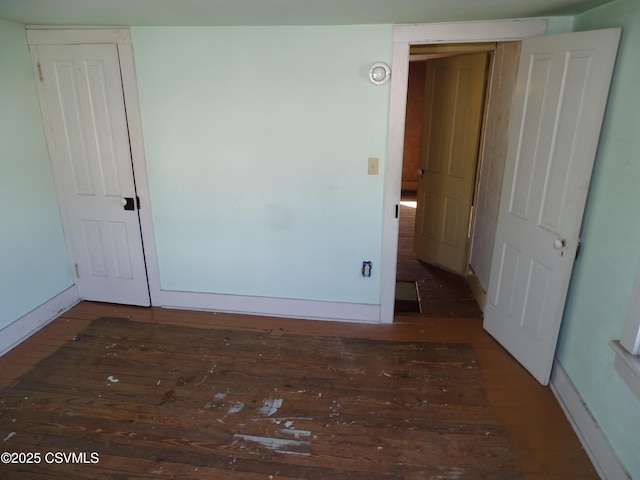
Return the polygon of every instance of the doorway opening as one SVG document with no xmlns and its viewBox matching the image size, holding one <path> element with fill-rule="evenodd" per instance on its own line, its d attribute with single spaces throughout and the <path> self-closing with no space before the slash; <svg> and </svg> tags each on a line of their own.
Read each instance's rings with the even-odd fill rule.
<svg viewBox="0 0 640 480">
<path fill-rule="evenodd" d="M 415 283 L 420 315 L 426 317 L 482 317 L 481 294 L 469 285 L 468 278 L 475 278 L 470 262 L 479 178 L 494 56 L 497 44 L 493 43 L 414 45 L 410 47 L 405 125 L 396 282 L 396 313 L 403 314 L 411 312 L 399 296 L 402 285 Z"/>
</svg>

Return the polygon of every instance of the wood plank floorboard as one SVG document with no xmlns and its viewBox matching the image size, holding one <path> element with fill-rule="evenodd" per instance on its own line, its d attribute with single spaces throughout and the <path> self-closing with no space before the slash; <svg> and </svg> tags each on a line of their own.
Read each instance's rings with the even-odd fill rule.
<svg viewBox="0 0 640 480">
<path fill-rule="evenodd" d="M 86 329 L 71 333 L 59 350 L 3 390 L 0 399 L 0 428 L 20 430 L 11 446 L 68 451 L 82 447 L 84 451 L 98 451 L 107 458 L 121 457 L 120 470 L 112 470 L 108 463 L 91 470 L 106 479 L 110 475 L 134 475 L 133 465 L 145 461 L 183 465 L 183 469 L 199 468 L 224 470 L 230 457 L 235 458 L 236 479 L 262 473 L 287 478 L 365 478 L 369 479 L 436 478 L 436 473 L 449 474 L 453 468 L 460 478 L 507 478 L 517 478 L 509 450 L 502 426 L 485 399 L 479 369 L 471 344 L 430 343 L 430 349 L 409 341 L 389 343 L 384 337 L 376 339 L 347 334 L 338 337 L 332 324 L 319 325 L 322 336 L 292 336 L 284 327 L 268 328 L 270 318 L 258 329 L 227 330 L 213 325 L 210 320 L 222 318 L 241 324 L 242 317 L 171 311 L 173 322 L 134 321 L 136 312 L 143 318 L 157 310 L 119 307 L 115 317 L 101 315 Z M 297 432 L 305 432 L 300 439 L 286 437 L 276 452 L 294 455 L 271 457 L 263 442 L 274 442 L 272 418 L 256 423 L 253 416 L 236 425 L 219 411 L 241 405 L 234 418 L 256 399 L 256 392 L 276 391 L 287 399 L 282 421 L 295 419 Z M 27 351 L 38 352 L 38 341 L 48 345 L 47 330 L 55 336 L 55 322 L 2 358 L 0 370 L 11 370 L 10 358 L 23 357 Z M 26 467 L 8 472 L 15 478 L 40 473 L 37 467 Z M 99 309 L 100 305 L 82 304 L 59 320 L 73 321 L 75 310 L 84 316 L 85 306 Z M 54 466 L 53 472 L 73 479 L 75 470 Z M 214 394 L 210 385 L 224 381 L 228 389 Z M 323 432 L 313 438 L 313 456 L 310 441 L 303 440 L 312 432 Z M 181 319 L 200 328 L 178 327 Z M 428 404 L 416 397 L 416 391 L 430 399 Z M 233 402 L 221 399 L 234 390 Z M 188 478 L 186 470 L 179 477 Z M 0 465 L 5 472 L 11 467 Z"/>
<path fill-rule="evenodd" d="M 37 411 L 25 411 L 21 419 L 20 447 L 24 452 L 32 448 L 72 451 L 82 442 L 91 442 L 100 454 L 101 478 L 189 478 L 286 478 L 359 478 L 354 472 L 361 472 L 363 478 L 378 480 L 401 478 L 385 472 L 383 466 L 401 452 L 414 462 L 438 461 L 433 452 L 406 452 L 404 442 L 396 440 L 384 446 L 388 456 L 374 457 L 369 452 L 377 446 L 376 436 L 382 435 L 386 424 L 396 422 L 399 429 L 403 418 L 391 409 L 375 435 L 375 422 L 366 437 L 355 438 L 347 425 L 333 427 L 333 441 L 314 442 L 314 451 L 320 459 L 311 472 L 302 469 L 304 457 L 283 455 L 281 473 L 275 475 L 272 462 L 261 462 L 256 458 L 236 458 L 236 470 L 244 469 L 242 477 L 234 476 L 228 470 L 232 452 L 212 446 L 212 432 L 198 436 L 199 419 L 183 418 L 180 402 L 162 382 L 150 393 L 142 384 L 154 383 L 169 360 L 162 357 L 162 352 L 147 352 L 139 345 L 127 344 L 124 335 L 117 348 L 82 336 L 90 321 L 103 317 L 119 317 L 149 325 L 189 326 L 197 329 L 252 332 L 274 338 L 290 335 L 317 336 L 336 336 L 357 341 L 414 341 L 469 343 L 479 363 L 484 396 L 507 433 L 511 450 L 524 479 L 594 479 L 598 477 L 549 388 L 538 385 L 520 365 L 483 331 L 480 318 L 419 318 L 412 314 L 397 318 L 393 325 L 370 325 L 133 307 L 83 302 L 0 358 L 0 388 L 13 386 L 22 374 L 30 372 L 31 383 L 24 383 L 2 402 L 20 401 L 31 396 L 42 407 Z M 62 346 L 71 343 L 67 361 L 81 365 L 83 358 L 74 358 L 74 348 L 84 342 L 115 354 L 126 351 L 131 358 L 154 356 L 154 363 L 146 362 L 142 371 L 134 363 L 118 372 L 141 385 L 131 397 L 113 397 L 110 406 L 110 434 L 126 440 L 132 420 L 141 429 L 126 448 L 119 442 L 104 444 L 99 441 L 104 411 L 100 405 L 91 406 L 88 394 L 96 380 L 87 379 L 83 387 L 68 392 L 46 382 L 55 370 L 34 371 L 34 366 Z M 289 406 L 295 411 L 306 412 L 311 419 L 321 411 L 330 412 L 334 401 L 343 402 L 351 393 L 346 385 L 337 380 L 312 364 L 321 362 L 311 353 L 303 362 L 313 370 L 309 380 L 317 387 L 333 382 L 337 394 L 311 405 L 302 400 Z M 248 384 L 264 382 L 265 375 L 275 372 L 252 372 L 251 345 L 232 359 Z M 171 436 L 175 428 L 182 428 L 192 444 L 201 445 L 204 454 L 191 454 L 189 468 L 179 462 L 174 450 L 185 445 Z M 301 381 L 298 360 L 287 359 L 287 346 L 280 360 L 274 354 L 269 363 L 283 370 L 282 383 Z M 485 410 L 470 405 L 455 412 L 467 429 L 486 424 Z M 65 436 L 60 435 L 64 405 L 71 405 L 81 402 L 90 416 L 74 420 L 65 417 Z M 186 340 L 166 339 L 186 357 L 206 354 Z M 432 417 L 424 417 L 438 432 L 438 422 L 443 422 L 440 441 L 454 441 L 445 431 L 448 420 L 445 413 L 436 411 Z M 86 467 L 78 466 L 72 471 L 55 464 L 50 472 L 64 478 L 86 478 Z M 340 412 L 346 422 L 357 421 L 363 414 L 356 404 L 344 404 Z M 187 369 L 175 371 L 173 381 L 195 384 L 203 380 Z M 162 421 L 154 417 L 152 408 L 164 399 L 169 407 Z M 150 458 L 141 437 L 146 435 L 157 443 L 156 457 Z M 25 468 L 17 479 L 45 478 L 38 469 Z M 109 356 L 97 367 L 96 378 L 109 376 Z M 254 437 L 269 437 L 269 431 L 262 426 L 250 431 Z M 311 431 L 319 427 L 301 419 L 295 428 Z M 202 394 L 193 398 L 202 405 L 215 400 Z M 216 435 L 229 436 L 235 433 L 221 425 Z M 389 402 L 389 393 L 379 392 L 378 403 Z M 464 394 L 464 387 L 452 385 L 453 394 Z M 418 474 L 404 478 L 433 478 Z M 411 441 L 413 433 L 407 431 L 406 442 Z M 250 402 L 248 397 L 239 397 L 238 401 Z M 341 477 L 340 468 L 351 473 Z M 476 432 L 479 445 L 483 435 Z"/>
</svg>

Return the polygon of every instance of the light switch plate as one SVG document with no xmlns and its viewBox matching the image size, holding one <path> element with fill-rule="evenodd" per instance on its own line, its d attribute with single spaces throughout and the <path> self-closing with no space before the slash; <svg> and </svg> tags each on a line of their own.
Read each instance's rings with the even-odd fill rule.
<svg viewBox="0 0 640 480">
<path fill-rule="evenodd" d="M 378 175 L 379 171 L 379 158 L 375 157 L 372 157 L 368 158 L 368 174 L 371 175 Z"/>
</svg>

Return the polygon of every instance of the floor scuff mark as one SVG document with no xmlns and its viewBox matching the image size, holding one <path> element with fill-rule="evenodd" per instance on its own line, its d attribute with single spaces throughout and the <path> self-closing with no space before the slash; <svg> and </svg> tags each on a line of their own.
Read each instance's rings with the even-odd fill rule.
<svg viewBox="0 0 640 480">
<path fill-rule="evenodd" d="M 275 438 L 271 437 L 264 437 L 249 435 L 235 434 L 234 439 L 245 442 L 257 444 L 264 448 L 280 453 L 285 454 L 305 456 L 310 456 L 310 442 Z"/>
</svg>

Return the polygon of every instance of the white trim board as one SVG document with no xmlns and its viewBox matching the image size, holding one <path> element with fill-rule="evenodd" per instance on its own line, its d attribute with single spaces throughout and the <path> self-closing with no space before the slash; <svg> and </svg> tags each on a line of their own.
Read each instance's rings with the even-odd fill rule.
<svg viewBox="0 0 640 480">
<path fill-rule="evenodd" d="M 546 35 L 547 22 L 544 18 L 531 20 L 505 20 L 478 22 L 440 23 L 417 25 L 403 25 L 394 27 L 393 56 L 389 113 L 387 159 L 386 166 L 383 217 L 381 300 L 381 323 L 393 323 L 399 225 L 399 221 L 395 216 L 396 205 L 400 202 L 408 75 L 410 46 L 419 44 L 511 41 L 529 37 Z"/>
<path fill-rule="evenodd" d="M 616 355 L 614 362 L 615 369 L 638 399 L 640 399 L 640 356 L 630 354 L 624 346 L 618 341 L 611 341 L 610 344 Z"/>
<path fill-rule="evenodd" d="M 631 354 L 635 356 L 640 355 L 640 264 L 638 265 L 634 287 L 632 292 L 626 317 L 620 339 L 620 344 Z"/>
<path fill-rule="evenodd" d="M 619 341 L 612 341 L 610 344 L 616 353 L 615 365 L 615 369 L 636 396 L 640 399 L 640 265 L 639 265 L 625 321 Z"/>
<path fill-rule="evenodd" d="M 87 44 L 91 43 L 96 44 L 130 44 L 130 34 L 128 28 L 97 28 L 75 29 L 63 29 L 52 27 L 27 27 L 26 33 L 28 44 Z"/>
<path fill-rule="evenodd" d="M 129 131 L 129 138 L 136 189 L 136 193 L 141 202 L 138 211 L 146 265 L 151 305 L 156 305 L 160 290 L 160 277 L 153 221 L 147 165 L 144 146 L 141 115 L 132 45 L 128 43 L 118 45 L 118 50 L 121 70 L 124 100 Z"/>
<path fill-rule="evenodd" d="M 364 323 L 380 323 L 380 306 L 372 304 L 361 304 L 342 302 L 331 302 L 265 297 L 173 291 L 162 290 L 159 296 L 159 305 L 165 308 L 169 308 L 210 311 L 251 315 L 272 316 L 317 320 Z"/>
<path fill-rule="evenodd" d="M 6 353 L 78 303 L 80 300 L 79 293 L 75 285 L 73 285 L 35 309 L 21 317 L 1 330 L 0 331 L 0 356 Z"/>
<path fill-rule="evenodd" d="M 547 34 L 547 20 L 543 18 L 537 19 L 477 21 L 425 24 L 419 25 L 399 25 L 394 28 L 394 42 L 409 43 L 457 43 L 490 41 L 491 39 L 503 41 L 518 40 L 528 37 Z"/>
<path fill-rule="evenodd" d="M 553 368 L 549 385 L 570 422 L 600 477 L 609 480 L 627 480 L 631 478 L 613 451 L 606 437 L 591 414 L 566 372 L 556 358 Z"/>
</svg>

